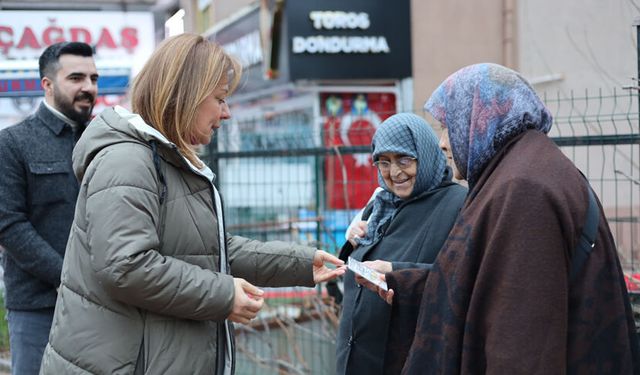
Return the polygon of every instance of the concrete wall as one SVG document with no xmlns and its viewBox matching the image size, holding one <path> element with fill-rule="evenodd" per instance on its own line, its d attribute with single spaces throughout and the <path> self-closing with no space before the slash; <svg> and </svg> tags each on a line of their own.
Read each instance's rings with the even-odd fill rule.
<svg viewBox="0 0 640 375">
<path fill-rule="evenodd" d="M 552 79 L 555 75 L 559 79 L 535 84 L 537 91 L 551 91 L 562 90 L 567 95 L 571 89 L 578 92 L 603 88 L 610 92 L 615 87 L 620 88 L 632 84 L 630 77 L 636 77 L 636 52 L 635 29 L 632 25 L 634 18 L 640 16 L 640 7 L 630 0 L 582 0 L 566 1 L 544 0 L 519 0 L 518 15 L 520 27 L 519 40 L 521 47 L 519 51 L 520 71 L 528 78 L 535 82 Z"/>
<path fill-rule="evenodd" d="M 494 0 L 472 1 L 458 0 L 436 1 L 412 0 L 411 4 L 412 40 L 414 91 L 413 108 L 419 110 L 439 83 L 456 70 L 467 65 L 480 62 L 514 63 L 512 56 L 511 40 L 506 40 L 505 35 L 511 35 L 512 23 L 505 25 L 504 21 L 510 19 L 502 12 L 508 0 Z"/>
</svg>

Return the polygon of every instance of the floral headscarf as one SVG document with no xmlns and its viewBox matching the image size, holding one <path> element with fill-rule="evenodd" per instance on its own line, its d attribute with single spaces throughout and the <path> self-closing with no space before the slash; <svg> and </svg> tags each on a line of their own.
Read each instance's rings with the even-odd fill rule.
<svg viewBox="0 0 640 375">
<path fill-rule="evenodd" d="M 437 136 L 431 127 L 422 117 L 409 113 L 399 113 L 388 118 L 378 127 L 372 141 L 372 155 L 374 161 L 378 160 L 381 153 L 397 153 L 417 158 L 417 171 L 414 187 L 410 197 L 415 197 L 440 185 L 445 177 L 446 159 L 439 147 Z M 369 245 L 380 237 L 385 223 L 392 218 L 402 200 L 395 195 L 385 183 L 382 175 L 378 170 L 378 180 L 380 185 L 384 190 L 378 193 L 375 199 L 372 213 L 369 219 L 367 234 L 365 238 L 359 240 L 360 244 Z"/>
<path fill-rule="evenodd" d="M 448 129 L 451 148 L 456 166 L 472 187 L 488 163 L 509 140 L 528 129 L 536 129 L 546 134 L 550 130 L 552 123 L 552 116 L 527 81 L 519 74 L 512 70 L 496 64 L 484 63 L 469 66 L 461 69 L 450 76 L 437 88 L 425 105 L 425 109 Z"/>
</svg>

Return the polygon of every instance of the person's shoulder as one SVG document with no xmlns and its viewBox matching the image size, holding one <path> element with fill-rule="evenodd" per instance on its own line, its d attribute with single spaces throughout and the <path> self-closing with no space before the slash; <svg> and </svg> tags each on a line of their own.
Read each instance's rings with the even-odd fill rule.
<svg viewBox="0 0 640 375">
<path fill-rule="evenodd" d="M 468 188 L 460 184 L 452 181 L 447 182 L 442 184 L 439 188 L 439 192 L 443 195 L 451 198 L 460 199 L 464 200 L 468 192 Z"/>
<path fill-rule="evenodd" d="M 450 194 L 462 195 L 466 195 L 468 191 L 468 188 L 458 183 L 453 183 L 447 186 L 446 187 L 447 193 Z"/>
<path fill-rule="evenodd" d="M 8 126 L 0 131 L 0 135 L 5 136 L 10 135 L 23 134 L 31 131 L 33 127 L 31 126 L 36 119 L 35 114 L 31 114 L 26 117 L 18 122 Z"/>
<path fill-rule="evenodd" d="M 422 205 L 425 207 L 449 207 L 455 210 L 459 210 L 464 203 L 468 192 L 467 188 L 459 184 L 451 182 L 444 183 L 437 188 L 422 194 L 414 200 L 415 204 Z"/>
<path fill-rule="evenodd" d="M 1 130 L 0 131 L 0 144 L 7 146 L 15 146 L 17 142 L 17 144 L 21 144 L 25 142 L 32 142 L 31 138 L 35 136 L 32 124 L 34 120 L 34 115 L 32 114 L 26 118 Z"/>
<path fill-rule="evenodd" d="M 563 190 L 567 185 L 572 186 L 573 181 L 579 178 L 580 174 L 571 160 L 567 158 L 552 140 L 545 134 L 534 131 L 529 131 L 508 149 L 504 151 L 497 162 L 492 162 L 495 166 L 488 168 L 490 175 L 488 182 L 499 185 L 498 188 L 522 189 L 527 190 L 544 190 L 548 189 L 557 190 Z"/>
<path fill-rule="evenodd" d="M 89 166 L 87 173 L 91 182 L 90 193 L 106 189 L 110 187 L 123 186 L 135 186 L 148 189 L 154 185 L 157 178 L 153 162 L 153 157 L 152 152 L 149 148 L 142 144 L 133 142 L 123 142 L 106 147 L 99 152 Z"/>
<path fill-rule="evenodd" d="M 99 153 L 98 158 L 102 159 L 101 163 L 109 168 L 114 168 L 119 171 L 136 170 L 143 166 L 147 166 L 153 163 L 153 154 L 150 147 L 139 142 L 121 142 L 107 147 Z"/>
<path fill-rule="evenodd" d="M 503 185 L 512 189 L 545 191 L 558 192 L 569 191 L 575 188 L 576 184 L 581 184 L 583 178 L 576 166 L 564 155 L 559 151 L 555 153 L 547 153 L 539 156 L 535 159 L 531 158 L 525 162 L 519 161 L 517 165 L 502 169 L 500 174 Z"/>
<path fill-rule="evenodd" d="M 463 206 L 468 194 L 468 189 L 464 186 L 457 183 L 452 183 L 444 188 L 444 194 L 442 201 L 453 212 L 459 212 Z"/>
<path fill-rule="evenodd" d="M 512 170 L 508 173 L 499 175 L 483 188 L 484 192 L 484 200 L 500 206 L 519 207 L 535 213 L 545 209 L 554 209 L 558 210 L 562 207 L 568 207 L 573 206 L 580 191 L 586 186 L 579 172 L 573 165 L 566 167 L 559 163 L 551 163 L 546 167 L 539 165 L 523 168 L 517 171 Z"/>
</svg>

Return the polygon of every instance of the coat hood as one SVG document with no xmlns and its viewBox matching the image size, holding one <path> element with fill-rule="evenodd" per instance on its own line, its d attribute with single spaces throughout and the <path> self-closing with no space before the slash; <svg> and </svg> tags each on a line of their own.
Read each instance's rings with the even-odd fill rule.
<svg viewBox="0 0 640 375">
<path fill-rule="evenodd" d="M 125 142 L 134 142 L 147 145 L 151 148 L 151 143 L 155 142 L 158 146 L 159 152 L 164 149 L 163 157 L 180 166 L 179 155 L 176 151 L 169 153 L 165 151 L 177 150 L 176 146 L 168 140 L 156 129 L 144 122 L 140 115 L 134 114 L 122 107 L 117 106 L 105 110 L 93 119 L 74 148 L 72 160 L 74 175 L 81 181 L 87 168 L 91 162 L 100 151 L 112 145 Z M 173 158 L 167 156 L 173 154 Z"/>
</svg>

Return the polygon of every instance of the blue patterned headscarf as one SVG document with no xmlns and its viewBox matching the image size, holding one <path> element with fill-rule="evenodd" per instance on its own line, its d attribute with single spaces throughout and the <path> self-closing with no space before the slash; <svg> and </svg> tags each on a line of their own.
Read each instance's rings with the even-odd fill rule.
<svg viewBox="0 0 640 375">
<path fill-rule="evenodd" d="M 469 66 L 461 69 L 450 76 L 437 88 L 425 105 L 425 109 L 448 129 L 451 148 L 456 167 L 469 183 L 470 187 L 474 185 L 488 163 L 507 142 L 528 129 L 536 129 L 546 134 L 550 130 L 552 123 L 552 116 L 526 80 L 516 72 L 497 64 L 483 63 Z"/>
<path fill-rule="evenodd" d="M 412 113 L 399 113 L 388 118 L 377 128 L 372 141 L 372 152 L 373 160 L 377 161 L 382 153 L 397 153 L 417 158 L 417 171 L 414 187 L 409 199 L 439 186 L 445 177 L 446 159 L 439 147 L 437 137 L 431 126 L 422 118 Z M 370 216 L 368 225 L 367 236 L 358 242 L 363 245 L 371 244 L 379 238 L 382 234 L 385 223 L 392 218 L 400 204 L 403 200 L 396 196 L 386 184 L 380 172 L 378 171 L 378 183 L 384 190 L 378 193 L 373 204 L 373 210 Z"/>
</svg>

